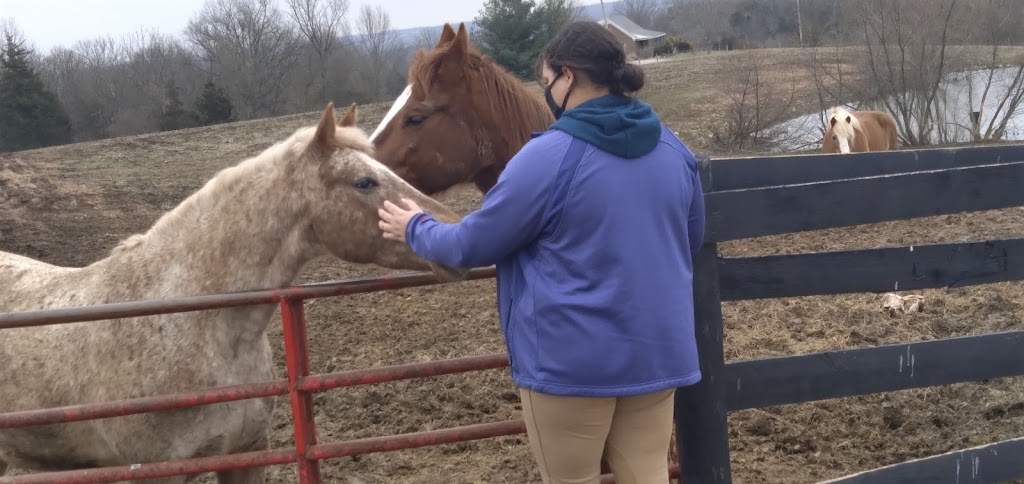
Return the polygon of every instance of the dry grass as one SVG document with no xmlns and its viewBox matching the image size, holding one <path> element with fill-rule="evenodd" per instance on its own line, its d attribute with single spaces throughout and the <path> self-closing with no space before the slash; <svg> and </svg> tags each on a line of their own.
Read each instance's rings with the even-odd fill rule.
<svg viewBox="0 0 1024 484">
<path fill-rule="evenodd" d="M 142 231 L 220 169 L 258 152 L 302 125 L 316 122 L 317 112 L 295 116 L 17 153 L 0 157 L 0 248 L 64 265 L 83 265 L 105 255 L 121 238 Z M 1024 435 L 1024 383 L 1008 379 L 734 413 L 730 420 L 735 482 L 811 482 L 909 459 Z M 1007 283 L 963 289 L 928 291 L 927 312 L 891 318 L 878 309 L 878 296 L 861 294 L 725 303 L 726 357 L 732 360 L 1024 329 L 1021 284 Z M 494 281 L 472 282 L 315 301 L 308 309 L 314 373 L 504 351 L 494 303 Z M 505 371 L 496 371 L 331 391 L 317 395 L 317 421 L 322 442 L 454 426 L 520 417 L 518 399 Z M 367 482 L 523 483 L 539 481 L 523 436 L 329 461 L 322 466 L 328 482 L 347 482 L 352 477 Z M 720 246 L 725 255 L 774 254 L 1024 236 L 1024 209 L 966 214 L 730 242 Z M 646 66 L 649 86 L 644 95 L 688 143 L 704 150 L 706 134 L 718 119 L 741 53 L 689 55 Z M 302 273 L 299 283 L 384 273 L 373 267 L 317 260 Z M 806 61 L 806 52 L 783 49 L 764 52 L 776 72 L 794 72 Z M 481 197 L 473 188 L 459 187 L 438 198 L 463 214 L 480 205 Z M 272 431 L 272 446 L 291 446 L 287 399 L 280 399 Z M 372 128 L 385 112 L 387 105 L 361 106 L 363 128 Z M 296 482 L 292 466 L 272 467 L 272 483 Z M 281 375 L 284 367 L 279 324 L 270 329 Z M 817 109 L 813 98 L 801 98 L 796 109 Z"/>
</svg>

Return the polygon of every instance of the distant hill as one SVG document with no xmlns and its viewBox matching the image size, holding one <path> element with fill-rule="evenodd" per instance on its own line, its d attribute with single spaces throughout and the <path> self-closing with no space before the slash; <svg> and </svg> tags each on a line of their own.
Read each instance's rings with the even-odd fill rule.
<svg viewBox="0 0 1024 484">
<path fill-rule="evenodd" d="M 439 34 L 444 25 L 440 25 L 410 28 L 396 30 L 395 32 L 400 39 L 407 44 L 415 44 L 420 38 L 421 32 L 425 31 Z M 602 18 L 601 3 L 583 6 L 583 12 L 585 17 L 596 21 Z M 612 15 L 616 7 L 622 1 L 605 2 L 605 9 L 608 15 Z M 477 25 L 471 20 L 464 20 L 468 29 L 474 29 Z M 357 40 L 362 36 L 354 35 L 352 40 Z M 453 23 L 458 24 L 459 20 Z"/>
</svg>

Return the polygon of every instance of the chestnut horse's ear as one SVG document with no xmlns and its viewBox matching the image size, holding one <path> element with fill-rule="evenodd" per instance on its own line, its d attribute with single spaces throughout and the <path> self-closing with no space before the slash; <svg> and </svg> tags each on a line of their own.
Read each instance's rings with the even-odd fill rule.
<svg viewBox="0 0 1024 484">
<path fill-rule="evenodd" d="M 435 48 L 439 48 L 455 39 L 456 35 L 454 30 L 449 23 L 445 23 L 439 40 L 435 47 Z"/>
<path fill-rule="evenodd" d="M 460 23 L 458 31 L 449 49 L 449 53 L 460 56 L 469 52 L 469 45 L 468 32 L 464 23 Z"/>
<path fill-rule="evenodd" d="M 349 107 L 342 120 L 340 123 L 340 126 L 345 127 L 352 127 L 356 126 L 356 124 L 358 113 L 356 103 L 352 103 Z"/>
<path fill-rule="evenodd" d="M 332 151 L 335 143 L 336 122 L 333 102 L 329 102 L 318 125 L 314 138 L 315 144 L 325 151 Z"/>
</svg>

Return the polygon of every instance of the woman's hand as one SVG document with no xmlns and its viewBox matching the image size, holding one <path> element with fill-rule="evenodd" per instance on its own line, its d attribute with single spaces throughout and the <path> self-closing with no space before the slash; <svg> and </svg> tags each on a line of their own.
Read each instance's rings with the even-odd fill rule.
<svg viewBox="0 0 1024 484">
<path fill-rule="evenodd" d="M 405 235 L 407 226 L 413 216 L 423 211 L 416 203 L 403 197 L 402 201 L 409 210 L 404 209 L 386 200 L 383 205 L 378 211 L 380 218 L 379 226 L 383 232 L 383 238 L 391 240 L 406 241 Z"/>
</svg>

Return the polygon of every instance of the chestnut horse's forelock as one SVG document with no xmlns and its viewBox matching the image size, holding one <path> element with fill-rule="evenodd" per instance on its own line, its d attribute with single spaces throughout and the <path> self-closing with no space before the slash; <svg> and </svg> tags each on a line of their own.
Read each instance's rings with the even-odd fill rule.
<svg viewBox="0 0 1024 484">
<path fill-rule="evenodd" d="M 529 91 L 523 83 L 469 44 L 460 27 L 459 37 L 430 51 L 418 51 L 409 69 L 409 85 L 393 106 L 372 137 L 384 162 L 406 177 L 417 188 L 426 192 L 441 191 L 461 183 L 473 181 L 482 192 L 489 190 L 508 161 L 530 138 L 532 132 L 546 130 L 554 119 L 541 99 Z M 430 129 L 402 130 L 398 115 L 412 101 L 442 108 L 454 122 Z M 423 152 L 404 160 L 388 159 L 389 146 L 409 146 L 414 145 Z M 466 149 L 466 142 L 473 143 L 474 159 L 462 159 L 466 155 L 450 156 L 451 150 Z M 424 186 L 422 181 L 429 170 L 432 186 Z"/>
</svg>

